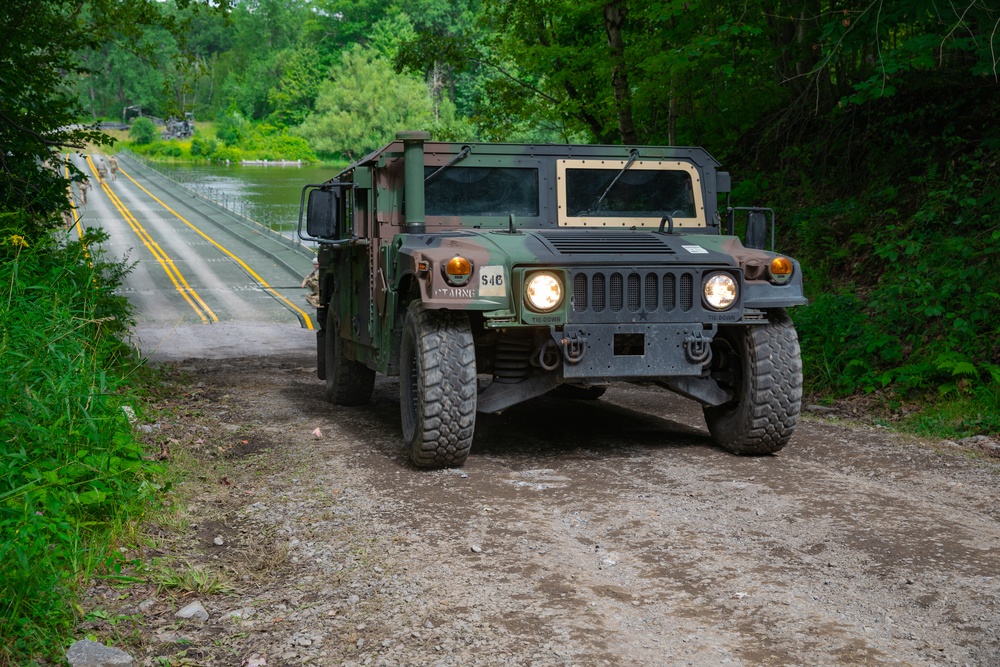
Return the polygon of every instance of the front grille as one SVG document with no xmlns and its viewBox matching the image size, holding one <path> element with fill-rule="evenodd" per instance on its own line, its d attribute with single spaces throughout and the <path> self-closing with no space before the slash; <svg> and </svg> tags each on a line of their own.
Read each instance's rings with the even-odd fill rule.
<svg viewBox="0 0 1000 667">
<path fill-rule="evenodd" d="M 700 301 L 695 292 L 695 287 L 701 283 L 696 271 L 680 269 L 676 270 L 659 269 L 621 269 L 617 270 L 597 269 L 572 269 L 573 292 L 571 320 L 577 322 L 596 321 L 670 321 L 678 319 L 691 312 Z M 612 318 L 606 311 L 616 314 Z"/>
<path fill-rule="evenodd" d="M 681 308 L 685 312 L 690 311 L 693 305 L 693 277 L 689 274 L 686 273 L 681 275 L 681 285 L 679 293 Z"/>
</svg>

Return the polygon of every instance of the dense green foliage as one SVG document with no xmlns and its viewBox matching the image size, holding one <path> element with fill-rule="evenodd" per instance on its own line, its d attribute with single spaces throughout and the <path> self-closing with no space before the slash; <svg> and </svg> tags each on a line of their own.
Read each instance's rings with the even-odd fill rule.
<svg viewBox="0 0 1000 667">
<path fill-rule="evenodd" d="M 944 402 L 966 406 L 945 419 L 924 415 L 916 417 L 936 433 L 958 436 L 1000 432 L 1000 318 L 995 317 L 1000 301 L 1000 131 L 994 121 L 1000 98 L 997 90 L 941 86 L 936 91 L 945 97 L 936 105 L 926 105 L 923 87 L 840 115 L 839 123 L 864 127 L 865 139 L 848 152 L 821 156 L 835 168 L 816 168 L 817 154 L 787 155 L 777 188 L 757 182 L 758 197 L 769 197 L 779 208 L 793 212 L 785 226 L 786 249 L 794 250 L 806 265 L 812 304 L 796 313 L 812 388 L 840 396 L 862 391 L 884 396 L 892 410 L 912 409 L 907 402 Z M 814 130 L 829 142 L 842 127 L 834 125 Z M 935 137 L 924 126 L 939 128 Z"/>
<path fill-rule="evenodd" d="M 305 127 L 314 147 L 355 155 L 391 136 L 381 124 L 422 119 L 429 99 L 434 122 L 445 134 L 480 139 L 543 138 L 648 144 L 706 144 L 720 157 L 745 155 L 746 139 L 766 132 L 768 140 L 797 143 L 809 121 L 895 95 L 928 73 L 968 85 L 995 85 L 1000 10 L 981 2 L 943 9 L 929 0 L 906 0 L 889 7 L 863 2 L 831 3 L 818 0 L 779 2 L 536 0 L 493 0 L 449 2 L 442 0 L 258 0 L 235 3 L 230 13 L 198 13 L 164 4 L 173 21 L 186 23 L 186 41 L 179 43 L 162 30 L 148 30 L 143 39 L 155 46 L 148 57 L 118 57 L 115 42 L 104 43 L 90 66 L 97 70 L 78 79 L 79 96 L 96 117 L 118 118 L 126 105 L 141 105 L 146 112 L 163 116 L 192 110 L 200 121 L 234 115 L 280 127 Z"/>
<path fill-rule="evenodd" d="M 223 120 L 237 118 L 231 122 L 219 122 L 215 133 L 205 127 L 196 129 L 193 137 L 188 140 L 152 140 L 148 143 L 130 142 L 127 146 L 136 153 L 150 158 L 187 161 L 207 160 L 214 162 L 238 163 L 243 160 L 300 160 L 306 163 L 317 161 L 317 157 L 307 141 L 283 128 L 277 128 L 266 123 L 251 123 L 234 114 L 223 116 Z"/>
<path fill-rule="evenodd" d="M 85 248 L 107 238 L 94 230 L 80 242 L 63 244 L 41 241 L 29 245 L 23 235 L 7 234 L 0 240 L 0 377 L 0 646 L 0 664 L 25 664 L 26 656 L 59 656 L 76 622 L 73 601 L 79 584 L 94 572 L 114 566 L 113 535 L 124 525 L 137 520 L 150 497 L 155 466 L 145 459 L 122 407 L 132 404 L 125 387 L 136 364 L 121 341 L 130 322 L 128 302 L 112 293 L 122 277 L 123 267 L 96 262 Z M 10 230 L 13 221 L 5 214 L 4 222 Z"/>
<path fill-rule="evenodd" d="M 429 127 L 433 124 L 432 103 L 428 89 L 420 79 L 404 74 L 397 74 L 389 62 L 379 57 L 378 53 L 356 46 L 344 54 L 333 79 L 321 83 L 316 101 L 316 113 L 306 118 L 299 132 L 318 149 L 329 153 L 344 152 L 350 157 L 356 158 L 379 147 L 401 127 Z"/>
</svg>

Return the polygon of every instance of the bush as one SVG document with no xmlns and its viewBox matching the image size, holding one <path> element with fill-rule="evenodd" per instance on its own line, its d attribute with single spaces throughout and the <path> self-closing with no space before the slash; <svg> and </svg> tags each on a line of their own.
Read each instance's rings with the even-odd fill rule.
<svg viewBox="0 0 1000 667">
<path fill-rule="evenodd" d="M 228 161 L 234 163 L 239 163 L 244 157 L 242 151 L 238 148 L 226 146 L 219 149 L 212 155 L 212 160 L 215 162 L 224 162 Z"/>
<path fill-rule="evenodd" d="M 133 120 L 129 130 L 129 140 L 138 145 L 146 145 L 151 143 L 157 139 L 157 132 L 156 127 L 150 119 L 143 117 L 138 117 Z"/>
<path fill-rule="evenodd" d="M 255 127 L 253 133 L 242 142 L 239 147 L 243 153 L 244 159 L 269 160 L 302 160 L 308 162 L 316 161 L 316 156 L 305 139 L 291 134 L 283 129 L 279 130 L 271 125 L 260 125 Z"/>
<path fill-rule="evenodd" d="M 214 139 L 207 139 L 197 136 L 195 136 L 191 141 L 190 153 L 193 157 L 198 156 L 209 157 L 217 150 L 218 144 Z"/>
<path fill-rule="evenodd" d="M 236 146 L 245 138 L 249 136 L 251 132 L 251 125 L 249 121 L 237 112 L 233 111 L 221 115 L 218 119 L 216 129 L 216 135 L 219 140 L 230 146 Z"/>
<path fill-rule="evenodd" d="M 218 130 L 225 139 L 221 145 L 215 139 L 197 136 L 189 140 L 155 140 L 145 144 L 132 144 L 131 148 L 138 154 L 154 159 L 161 158 L 174 159 L 207 158 L 214 162 L 230 162 L 237 163 L 243 160 L 301 160 L 305 162 L 315 162 L 318 158 L 303 138 L 268 124 L 254 125 L 237 116 L 226 116 L 230 121 L 220 121 Z"/>
</svg>

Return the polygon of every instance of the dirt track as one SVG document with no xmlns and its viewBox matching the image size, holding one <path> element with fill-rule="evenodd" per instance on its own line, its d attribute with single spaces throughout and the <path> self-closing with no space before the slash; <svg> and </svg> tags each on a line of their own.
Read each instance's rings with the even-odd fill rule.
<svg viewBox="0 0 1000 667">
<path fill-rule="evenodd" d="M 118 604 L 102 598 L 122 594 L 95 588 L 95 605 L 120 604 L 119 614 L 133 612 L 144 599 L 144 630 L 123 646 L 147 664 L 315 665 L 999 665 L 1000 545 L 996 460 L 969 457 L 874 430 L 807 418 L 786 450 L 770 458 L 735 457 L 711 446 L 697 406 L 663 391 L 616 385 L 598 403 L 545 398 L 478 421 L 473 453 L 463 470 L 421 471 L 409 466 L 400 445 L 396 381 L 379 380 L 373 406 L 336 409 L 325 402 L 307 354 L 259 359 L 181 362 L 161 401 L 175 415 L 149 435 L 151 444 L 170 445 L 172 459 L 194 453 L 204 474 L 188 481 L 190 526 L 162 531 L 163 543 L 147 556 L 173 556 L 224 575 L 237 586 L 234 594 L 185 596 L 139 588 Z M 176 620 L 174 611 L 197 597 L 211 616 L 204 624 Z"/>
</svg>

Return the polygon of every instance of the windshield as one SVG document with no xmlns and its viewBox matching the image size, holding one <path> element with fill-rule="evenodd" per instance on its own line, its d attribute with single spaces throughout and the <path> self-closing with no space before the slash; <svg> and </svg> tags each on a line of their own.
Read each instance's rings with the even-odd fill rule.
<svg viewBox="0 0 1000 667">
<path fill-rule="evenodd" d="M 566 208 L 568 217 L 599 216 L 605 218 L 660 218 L 666 215 L 676 218 L 696 218 L 694 192 L 689 171 L 671 170 L 634 169 L 622 172 L 620 168 L 599 169 L 589 168 L 566 168 Z M 612 182 L 620 173 L 618 180 L 608 189 Z"/>
<path fill-rule="evenodd" d="M 538 170 L 533 168 L 495 167 L 466 167 L 452 166 L 441 171 L 430 181 L 425 184 L 425 215 L 430 216 L 472 216 L 507 217 L 510 213 L 522 217 L 537 217 L 539 213 L 539 197 Z M 433 167 L 425 167 L 425 178 L 438 170 Z"/>
</svg>

